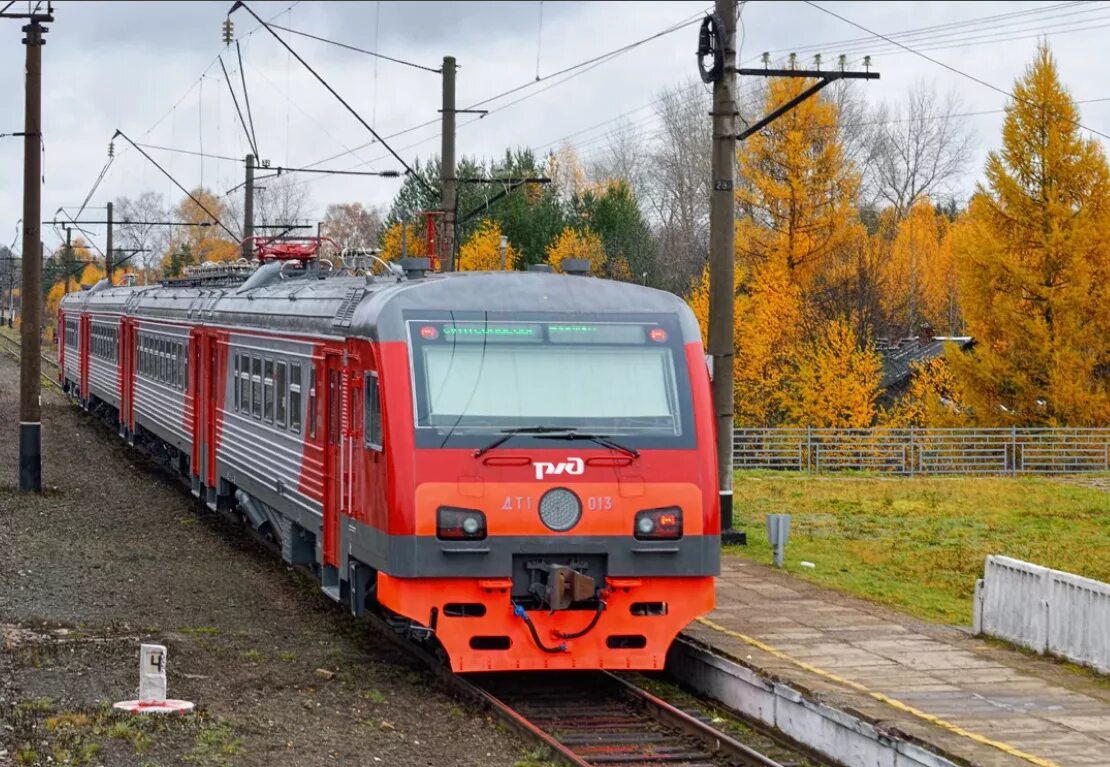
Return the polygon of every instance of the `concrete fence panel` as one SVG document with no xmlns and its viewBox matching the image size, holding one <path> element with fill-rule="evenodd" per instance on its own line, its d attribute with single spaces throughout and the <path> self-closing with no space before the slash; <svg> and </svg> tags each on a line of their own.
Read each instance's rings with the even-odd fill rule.
<svg viewBox="0 0 1110 767">
<path fill-rule="evenodd" d="M 1110 585 L 1090 579 L 1006 557 L 992 555 L 987 557 L 983 578 L 976 586 L 974 610 L 974 628 L 976 633 L 990 635 L 1043 654 L 1048 653 L 1110 673 Z"/>
</svg>

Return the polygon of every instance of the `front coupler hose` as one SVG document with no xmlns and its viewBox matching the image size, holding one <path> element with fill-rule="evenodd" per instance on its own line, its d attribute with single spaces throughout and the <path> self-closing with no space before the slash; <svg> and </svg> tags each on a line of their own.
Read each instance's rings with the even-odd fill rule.
<svg viewBox="0 0 1110 767">
<path fill-rule="evenodd" d="M 564 642 L 555 647 L 550 647 L 544 644 L 539 635 L 532 621 L 522 606 L 514 603 L 513 608 L 514 615 L 522 619 L 528 628 L 535 644 L 541 651 L 548 653 L 558 653 L 567 651 L 567 646 Z"/>
<path fill-rule="evenodd" d="M 597 609 L 593 617 L 586 627 L 580 631 L 573 633 L 565 633 L 557 630 L 553 632 L 556 638 L 564 640 L 576 639 L 586 635 L 597 625 L 602 614 L 606 608 L 606 602 L 599 598 Z"/>
</svg>

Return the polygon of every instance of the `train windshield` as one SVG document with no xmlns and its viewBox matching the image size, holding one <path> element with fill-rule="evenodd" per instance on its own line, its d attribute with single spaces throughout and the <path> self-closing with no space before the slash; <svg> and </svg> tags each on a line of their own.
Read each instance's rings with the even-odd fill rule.
<svg viewBox="0 0 1110 767">
<path fill-rule="evenodd" d="M 610 437 L 635 447 L 675 447 L 693 445 L 689 383 L 679 325 L 673 315 L 634 321 L 596 318 L 520 319 L 456 313 L 451 319 L 411 319 L 407 321 L 412 352 L 418 446 L 458 447 L 487 444 L 491 435 L 520 431 L 568 429 Z M 521 434 L 512 446 L 550 437 Z"/>
</svg>

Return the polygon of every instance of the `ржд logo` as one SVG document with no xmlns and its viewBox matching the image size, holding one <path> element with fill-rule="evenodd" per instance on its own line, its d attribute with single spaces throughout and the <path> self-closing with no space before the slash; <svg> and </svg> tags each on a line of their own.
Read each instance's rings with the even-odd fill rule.
<svg viewBox="0 0 1110 767">
<path fill-rule="evenodd" d="M 584 473 L 584 460 L 579 457 L 570 457 L 565 461 L 555 463 L 549 462 L 538 462 L 534 463 L 535 471 L 536 480 L 543 480 L 545 476 L 565 474 L 572 475 L 580 475 Z"/>
</svg>

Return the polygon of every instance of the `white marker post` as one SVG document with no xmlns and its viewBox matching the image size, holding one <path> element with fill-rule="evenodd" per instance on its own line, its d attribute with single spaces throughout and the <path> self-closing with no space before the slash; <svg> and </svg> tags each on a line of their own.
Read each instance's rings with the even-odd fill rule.
<svg viewBox="0 0 1110 767">
<path fill-rule="evenodd" d="M 174 713 L 183 714 L 193 709 L 194 704 L 187 701 L 166 698 L 167 685 L 166 680 L 167 651 L 164 645 L 142 644 L 140 652 L 140 679 L 138 699 L 118 702 L 114 704 L 114 708 L 133 713 Z"/>
</svg>

